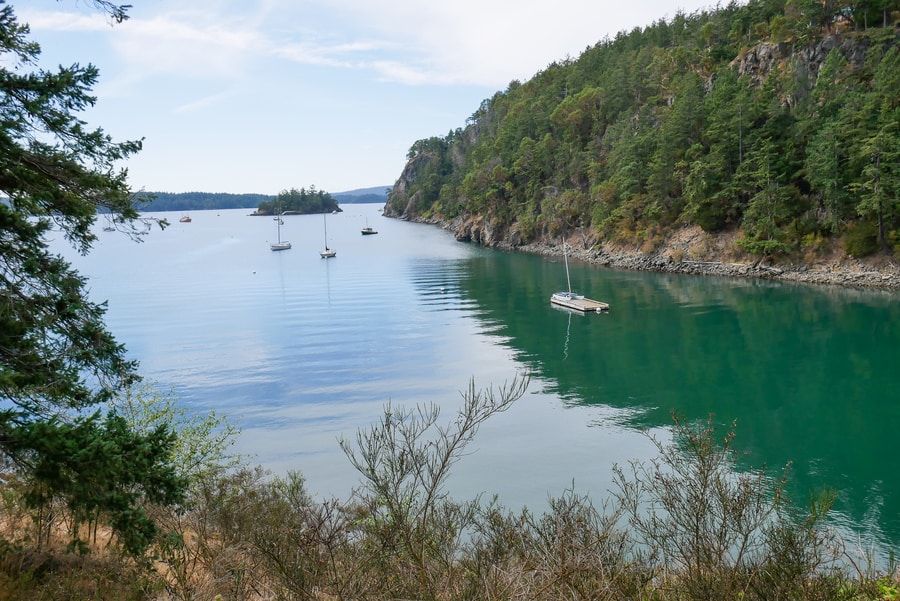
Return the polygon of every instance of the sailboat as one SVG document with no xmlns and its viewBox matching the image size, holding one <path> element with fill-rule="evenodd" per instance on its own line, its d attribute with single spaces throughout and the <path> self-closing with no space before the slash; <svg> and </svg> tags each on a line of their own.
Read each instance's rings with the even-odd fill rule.
<svg viewBox="0 0 900 601">
<path fill-rule="evenodd" d="M 378 233 L 375 229 L 368 225 L 368 221 L 366 217 L 366 226 L 363 228 L 361 230 L 362 235 L 371 235 L 376 234 Z"/>
<path fill-rule="evenodd" d="M 277 235 L 277 242 L 271 243 L 270 247 L 272 251 L 277 251 L 286 250 L 291 248 L 291 243 L 288 241 L 282 241 L 281 236 L 281 227 L 283 223 L 283 220 L 280 213 L 276 213 Z"/>
<path fill-rule="evenodd" d="M 552 293 L 550 300 L 551 304 L 568 309 L 584 312 L 602 312 L 609 309 L 609 304 L 587 298 L 572 291 L 567 258 L 566 244 L 563 240 L 563 252 L 566 271 L 567 283 L 567 290 Z"/>
<path fill-rule="evenodd" d="M 324 250 L 320 251 L 320 256 L 323 258 L 332 258 L 336 256 L 336 251 L 328 247 L 327 231 L 326 214 L 327 213 L 323 213 L 323 222 L 325 234 L 325 245 Z"/>
</svg>

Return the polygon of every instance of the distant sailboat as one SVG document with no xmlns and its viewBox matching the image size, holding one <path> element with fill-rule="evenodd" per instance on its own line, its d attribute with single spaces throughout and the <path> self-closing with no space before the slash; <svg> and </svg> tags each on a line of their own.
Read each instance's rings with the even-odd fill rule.
<svg viewBox="0 0 900 601">
<path fill-rule="evenodd" d="M 373 228 L 368 225 L 368 221 L 366 217 L 366 226 L 363 228 L 361 230 L 362 235 L 371 235 L 379 233 Z"/>
<path fill-rule="evenodd" d="M 277 233 L 277 242 L 270 245 L 271 251 L 277 251 L 286 250 L 291 248 L 291 243 L 288 241 L 282 241 L 281 236 L 281 227 L 283 223 L 283 219 L 281 218 L 281 214 L 276 213 Z"/>
<path fill-rule="evenodd" d="M 332 258 L 336 256 L 336 250 L 328 248 L 327 226 L 327 222 L 326 213 L 323 213 L 323 222 L 325 237 L 325 245 L 324 250 L 320 251 L 320 256 L 323 258 Z"/>
</svg>

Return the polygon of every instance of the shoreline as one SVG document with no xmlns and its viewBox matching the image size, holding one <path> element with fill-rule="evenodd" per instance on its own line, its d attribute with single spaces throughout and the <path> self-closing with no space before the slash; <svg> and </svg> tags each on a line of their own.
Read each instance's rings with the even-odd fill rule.
<svg viewBox="0 0 900 601">
<path fill-rule="evenodd" d="M 819 264 L 799 266 L 767 263 L 761 260 L 751 263 L 726 262 L 718 260 L 676 260 L 669 255 L 663 254 L 646 255 L 642 253 L 599 249 L 573 249 L 568 252 L 569 257 L 594 265 L 616 269 L 690 275 L 761 279 L 806 284 L 890 291 L 900 291 L 900 266 L 894 263 L 878 268 L 861 261 L 849 265 L 847 261 L 830 265 Z M 547 256 L 562 257 L 561 247 L 536 244 L 516 246 L 501 244 L 498 248 Z"/>
<path fill-rule="evenodd" d="M 734 237 L 727 235 L 712 235 L 702 232 L 697 226 L 688 226 L 674 232 L 650 252 L 631 250 L 581 234 L 577 244 L 568 243 L 570 257 L 592 265 L 616 269 L 690 275 L 772 280 L 792 283 L 894 292 L 900 291 L 900 264 L 893 258 L 882 255 L 860 259 L 834 253 L 830 256 L 798 265 L 786 261 L 778 262 L 735 253 Z M 455 218 L 452 222 L 431 218 L 410 220 L 416 222 L 436 225 L 454 233 L 457 239 L 512 252 L 524 252 L 545 256 L 562 257 L 561 245 L 541 243 L 517 244 L 508 238 L 494 239 L 495 233 L 484 227 L 483 220 Z"/>
</svg>

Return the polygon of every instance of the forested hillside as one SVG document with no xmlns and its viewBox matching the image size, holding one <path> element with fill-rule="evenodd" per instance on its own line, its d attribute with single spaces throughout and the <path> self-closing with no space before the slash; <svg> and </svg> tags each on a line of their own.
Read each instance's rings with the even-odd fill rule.
<svg viewBox="0 0 900 601">
<path fill-rule="evenodd" d="M 546 241 L 578 230 L 593 243 L 624 242 L 651 250 L 675 229 L 690 224 L 712 233 L 730 232 L 740 250 L 758 256 L 808 255 L 837 248 L 856 256 L 900 249 L 900 49 L 898 45 L 899 0 L 878 0 L 850 3 L 845 0 L 753 0 L 676 17 L 599 42 L 577 58 L 549 65 L 526 83 L 516 81 L 481 104 L 464 126 L 446 135 L 417 141 L 409 151 L 408 164 L 389 197 L 385 215 L 456 223 L 458 238 L 470 237 L 482 243 L 518 245 Z"/>
<path fill-rule="evenodd" d="M 142 207 L 144 211 L 173 211 L 254 208 L 264 206 L 263 211 L 271 212 L 273 206 L 276 202 L 280 205 L 297 204 L 297 208 L 314 198 L 316 206 L 321 205 L 326 192 L 316 190 L 314 185 L 308 190 L 300 189 L 283 190 L 278 196 L 250 193 L 237 194 L 231 193 L 190 192 L 182 193 L 154 192 L 144 194 L 152 199 Z M 386 191 L 390 186 L 374 187 L 348 191 L 328 195 L 335 201 L 341 203 L 384 203 L 386 199 Z"/>
<path fill-rule="evenodd" d="M 228 209 L 256 207 L 262 202 L 271 200 L 272 196 L 261 194 L 239 194 L 198 192 L 176 193 L 154 192 L 148 194 L 152 199 L 141 208 L 145 211 L 176 211 L 195 210 Z"/>
</svg>

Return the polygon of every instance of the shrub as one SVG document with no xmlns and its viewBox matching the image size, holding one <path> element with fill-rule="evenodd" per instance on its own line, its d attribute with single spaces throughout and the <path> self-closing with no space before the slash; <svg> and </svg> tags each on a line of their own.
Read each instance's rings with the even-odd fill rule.
<svg viewBox="0 0 900 601">
<path fill-rule="evenodd" d="M 859 258 L 869 256 L 879 251 L 877 227 L 875 223 L 864 221 L 860 221 L 849 227 L 844 238 L 845 249 L 847 253 L 853 257 Z"/>
<path fill-rule="evenodd" d="M 704 425 L 688 424 L 674 414 L 674 444 L 666 445 L 651 437 L 659 452 L 659 456 L 648 464 L 633 462 L 628 473 L 621 466 L 615 466 L 616 496 L 626 512 L 636 545 L 643 550 L 639 559 L 668 587 L 674 586 L 673 594 L 696 600 L 736 599 L 755 591 L 760 598 L 803 598 L 798 595 L 823 566 L 833 566 L 841 549 L 829 545 L 835 541 L 824 523 L 834 497 L 826 495 L 805 514 L 797 510 L 786 495 L 787 467 L 775 476 L 770 476 L 764 468 L 746 471 L 738 470 L 737 454 L 732 445 L 733 429 L 720 438 L 710 416 Z"/>
</svg>

